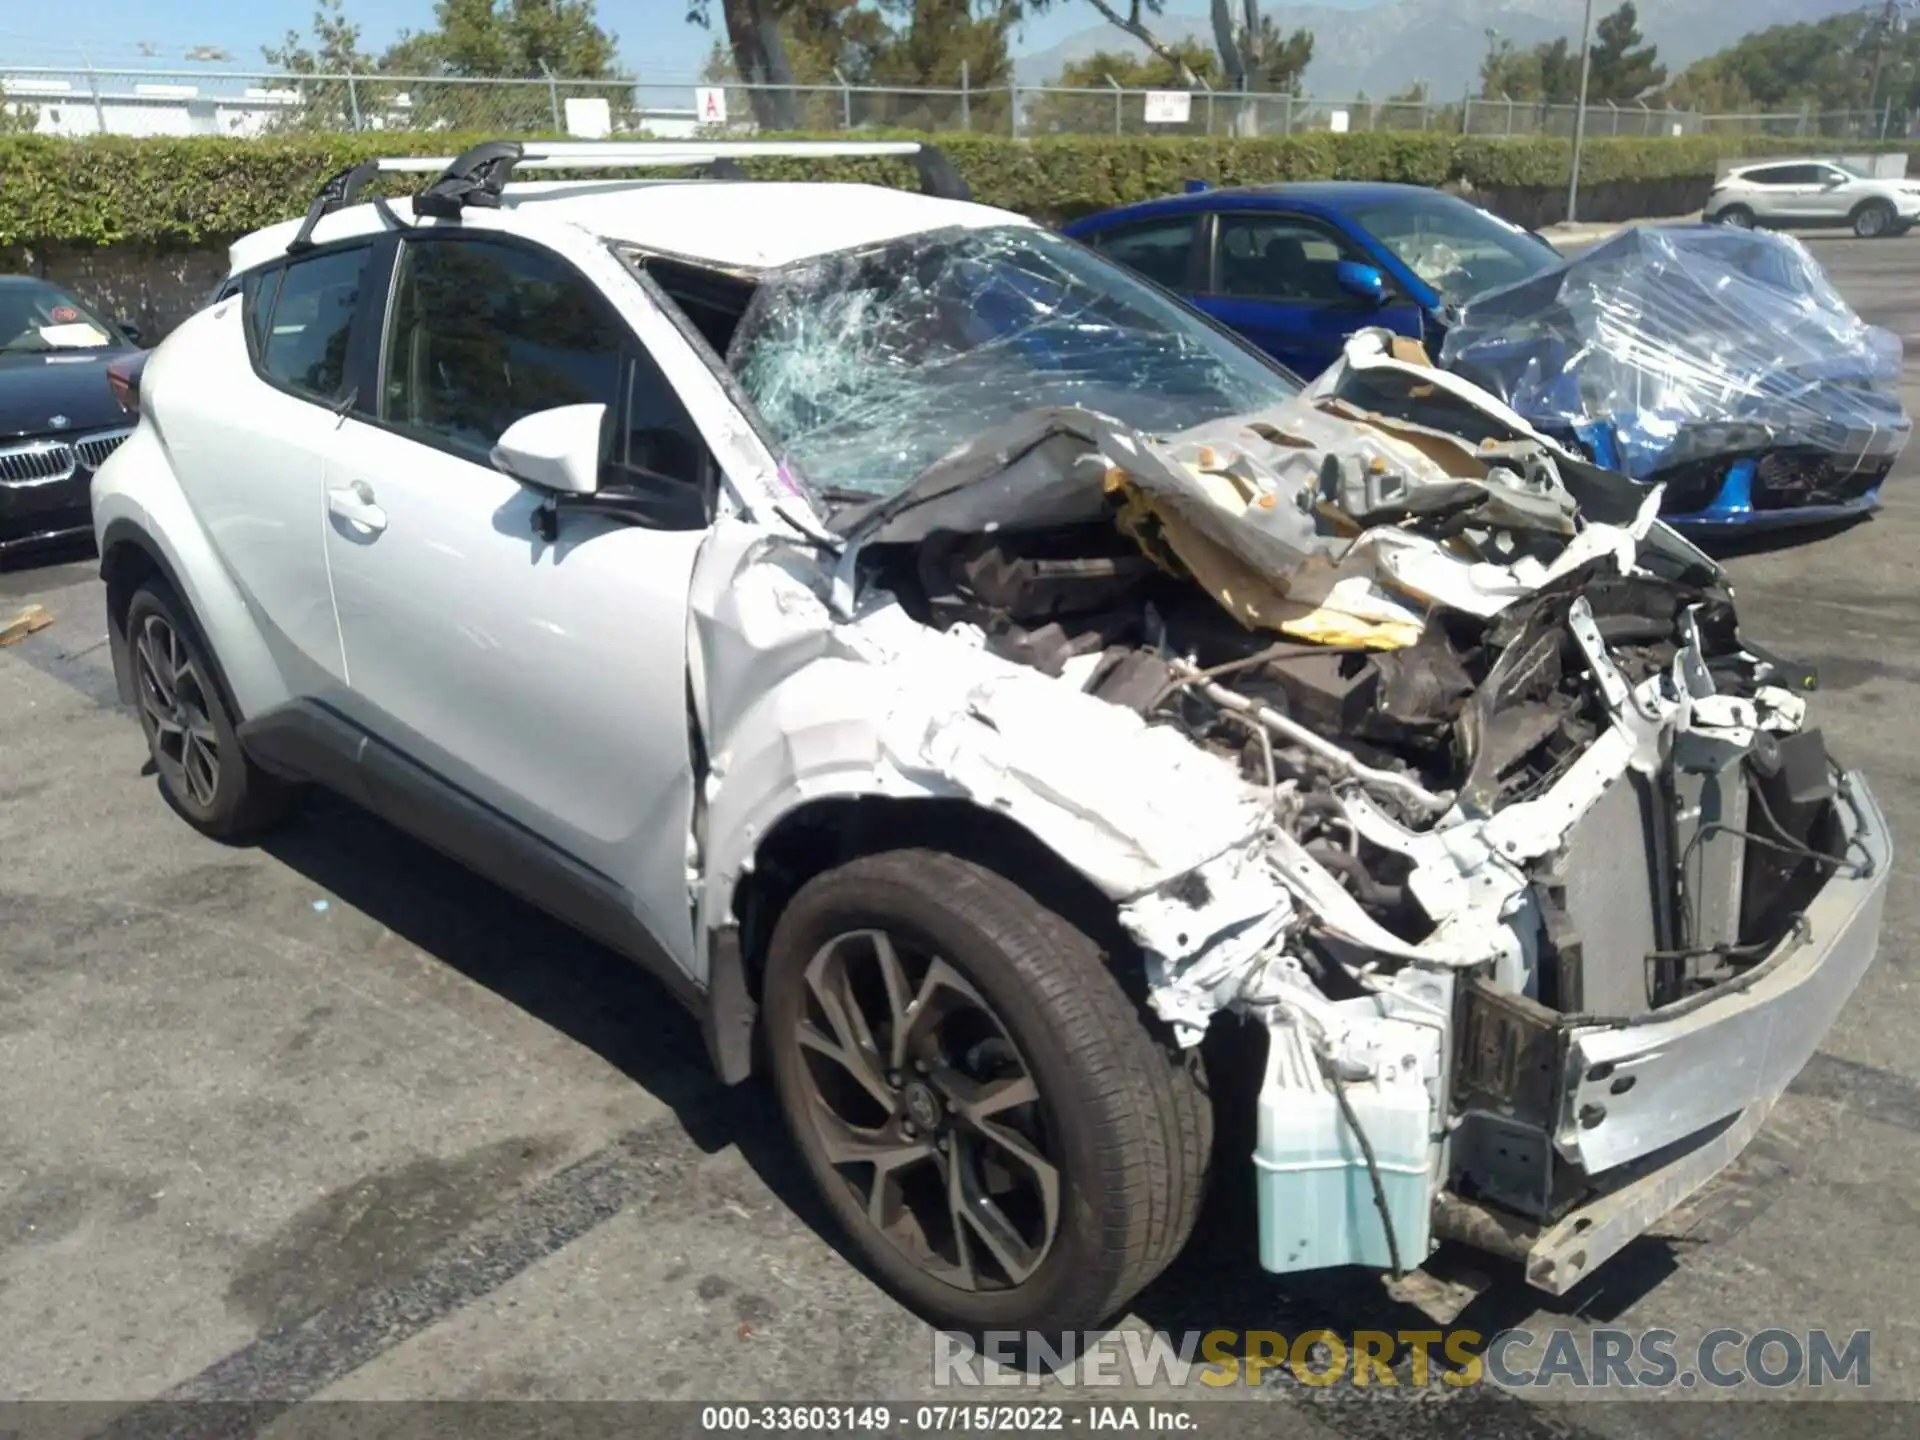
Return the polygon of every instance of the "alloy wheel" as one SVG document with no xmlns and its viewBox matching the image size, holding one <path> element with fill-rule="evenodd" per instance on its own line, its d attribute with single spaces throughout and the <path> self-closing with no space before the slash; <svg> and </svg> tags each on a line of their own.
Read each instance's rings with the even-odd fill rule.
<svg viewBox="0 0 1920 1440">
<path fill-rule="evenodd" d="M 868 929 L 838 935 L 816 953 L 805 970 L 805 1006 L 796 1037 L 818 1149 L 852 1191 L 869 1223 L 919 1269 L 963 1291 L 997 1290 L 1020 1285 L 1038 1270 L 1051 1250 L 1060 1224 L 1061 1182 L 1036 1077 L 981 991 L 943 958 L 920 953 L 884 930 Z"/>
<path fill-rule="evenodd" d="M 203 809 L 213 806 L 219 783 L 219 739 L 210 714 L 207 683 L 175 627 L 157 613 L 144 616 L 135 645 L 139 703 L 148 725 L 155 761 L 177 792 Z"/>
</svg>

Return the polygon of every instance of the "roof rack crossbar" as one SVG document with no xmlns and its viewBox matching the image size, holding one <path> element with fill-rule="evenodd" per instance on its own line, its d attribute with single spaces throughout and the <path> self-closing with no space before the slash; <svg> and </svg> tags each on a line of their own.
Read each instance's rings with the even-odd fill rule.
<svg viewBox="0 0 1920 1440">
<path fill-rule="evenodd" d="M 516 172 L 547 170 L 589 171 L 657 168 L 696 169 L 707 179 L 746 179 L 739 162 L 751 159 L 897 157 L 914 160 L 923 193 L 949 199 L 971 200 L 970 189 L 948 156 L 936 147 L 916 141 L 495 141 L 482 142 L 457 156 L 393 156 L 364 161 L 329 178 L 315 198 L 288 252 L 311 248 L 313 230 L 323 216 L 354 203 L 368 182 L 378 174 L 425 174 L 437 177 L 413 201 L 417 214 L 451 218 L 470 205 L 481 209 L 498 207 L 504 187 Z"/>
</svg>

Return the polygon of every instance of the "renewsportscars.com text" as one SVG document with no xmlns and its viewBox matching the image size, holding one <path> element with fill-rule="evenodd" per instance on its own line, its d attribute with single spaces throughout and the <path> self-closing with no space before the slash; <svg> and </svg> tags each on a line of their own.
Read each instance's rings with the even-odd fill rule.
<svg viewBox="0 0 1920 1440">
<path fill-rule="evenodd" d="M 940 1387 L 1049 1385 L 1219 1387 L 1267 1384 L 1286 1377 L 1308 1386 L 1497 1386 L 1509 1389 L 1558 1388 L 1628 1390 L 1761 1388 L 1868 1388 L 1871 1383 L 1871 1333 L 1767 1328 L 1751 1331 L 1723 1327 L 1685 1341 L 1671 1329 L 1504 1330 L 1488 1336 L 1473 1330 L 1358 1331 L 1345 1334 L 1319 1328 L 1290 1335 L 1279 1331 L 1094 1332 L 1058 1335 L 989 1331 L 974 1339 L 942 1332 L 933 1334 L 933 1385 Z"/>
</svg>

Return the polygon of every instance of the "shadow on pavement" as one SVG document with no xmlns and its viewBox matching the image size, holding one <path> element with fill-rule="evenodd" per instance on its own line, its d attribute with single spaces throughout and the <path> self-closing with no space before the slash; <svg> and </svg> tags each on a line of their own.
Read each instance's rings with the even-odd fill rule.
<svg viewBox="0 0 1920 1440">
<path fill-rule="evenodd" d="M 590 1049 L 670 1107 L 690 1140 L 707 1154 L 733 1145 L 780 1202 L 871 1280 L 874 1272 L 848 1246 L 816 1194 L 764 1083 L 724 1087 L 713 1076 L 697 1021 L 640 968 L 377 819 L 327 795 L 316 795 L 303 816 L 261 843 L 267 853 L 441 962 Z M 1407 1332 L 1439 1329 L 1426 1312 L 1393 1299 L 1375 1273 L 1351 1269 L 1283 1279 L 1260 1270 L 1251 1165 L 1253 1106 L 1221 1106 L 1211 1188 L 1184 1254 L 1137 1299 L 1132 1311 L 1150 1327 L 1179 1339 L 1184 1332 L 1276 1330 L 1291 1338 L 1306 1330 Z M 1486 1285 L 1449 1326 L 1491 1335 L 1545 1311 L 1604 1322 L 1635 1303 L 1677 1267 L 1671 1245 L 1640 1241 L 1571 1295 L 1556 1300 L 1526 1286 L 1516 1265 L 1448 1246 L 1426 1268 L 1477 1275 Z M 1250 1025 L 1216 1026 L 1205 1055 L 1213 1093 L 1251 1095 L 1259 1084 L 1265 1034 Z"/>
<path fill-rule="evenodd" d="M 640 967 L 373 816 L 329 795 L 317 792 L 299 817 L 262 840 L 259 848 L 429 955 L 599 1055 L 672 1110 L 689 1139 L 706 1154 L 734 1145 L 779 1200 L 856 1265 L 817 1197 L 767 1087 L 756 1082 L 726 1087 L 713 1074 L 698 1022 L 667 990 Z"/>
</svg>

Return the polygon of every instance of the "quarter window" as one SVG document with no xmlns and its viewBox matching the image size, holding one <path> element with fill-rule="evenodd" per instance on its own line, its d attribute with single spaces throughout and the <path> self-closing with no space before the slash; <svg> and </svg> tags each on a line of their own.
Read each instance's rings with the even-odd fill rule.
<svg viewBox="0 0 1920 1440">
<path fill-rule="evenodd" d="M 264 272 L 253 272 L 242 281 L 243 310 L 253 351 L 256 357 L 264 356 L 270 332 L 272 309 L 280 287 L 283 269 L 275 268 Z"/>
<path fill-rule="evenodd" d="M 268 378 L 297 393 L 328 403 L 343 398 L 352 325 L 359 303 L 362 278 L 371 251 L 366 247 L 358 247 L 291 262 L 247 282 L 246 314 L 260 369 Z"/>
<path fill-rule="evenodd" d="M 663 479 L 704 487 L 709 477 L 708 454 L 705 443 L 665 376 L 647 354 L 635 352 L 629 365 L 624 447 L 614 458 L 638 479 Z"/>
<path fill-rule="evenodd" d="M 385 362 L 383 413 L 387 421 L 485 459 L 502 432 L 525 415 L 564 405 L 605 403 L 611 417 L 621 412 L 624 349 L 622 330 L 599 296 L 559 262 L 524 248 L 476 239 L 413 242 L 404 246 Z"/>
</svg>

